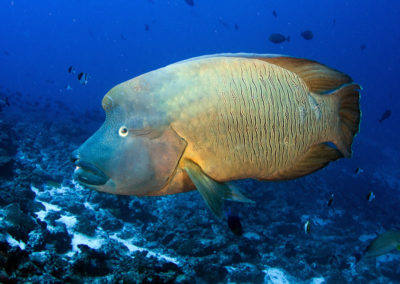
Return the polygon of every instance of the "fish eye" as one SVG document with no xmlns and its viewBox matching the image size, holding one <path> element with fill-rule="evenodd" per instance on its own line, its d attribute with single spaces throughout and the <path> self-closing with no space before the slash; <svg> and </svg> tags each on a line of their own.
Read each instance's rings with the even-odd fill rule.
<svg viewBox="0 0 400 284">
<path fill-rule="evenodd" d="M 125 126 L 121 126 L 119 130 L 119 135 L 122 137 L 126 137 L 128 134 L 128 128 Z"/>
</svg>

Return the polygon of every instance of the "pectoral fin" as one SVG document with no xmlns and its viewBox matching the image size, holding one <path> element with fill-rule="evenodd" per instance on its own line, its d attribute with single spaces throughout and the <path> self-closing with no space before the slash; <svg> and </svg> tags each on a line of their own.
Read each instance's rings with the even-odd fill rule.
<svg viewBox="0 0 400 284">
<path fill-rule="evenodd" d="M 191 161 L 187 160 L 184 164 L 184 168 L 188 174 L 192 181 L 210 209 L 220 219 L 222 216 L 223 201 L 225 189 L 225 185 L 217 182 L 207 176 L 198 165 Z"/>
<path fill-rule="evenodd" d="M 183 167 L 198 190 L 205 201 L 207 205 L 211 210 L 218 218 L 222 218 L 223 212 L 223 200 L 228 199 L 234 201 L 244 202 L 251 203 L 255 202 L 247 198 L 242 194 L 241 194 L 237 188 L 233 186 L 229 186 L 225 183 L 220 183 L 214 180 L 205 174 L 202 170 L 199 165 L 189 160 L 183 162 Z"/>
</svg>

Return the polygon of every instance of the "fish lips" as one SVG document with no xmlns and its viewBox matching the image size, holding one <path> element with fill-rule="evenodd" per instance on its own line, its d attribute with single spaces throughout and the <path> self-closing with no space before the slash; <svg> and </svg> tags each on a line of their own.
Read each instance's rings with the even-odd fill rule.
<svg viewBox="0 0 400 284">
<path fill-rule="evenodd" d="M 82 161 L 78 161 L 75 163 L 76 167 L 74 173 L 75 178 L 81 183 L 85 185 L 100 186 L 106 184 L 109 179 L 109 177 L 102 171 L 94 165 L 88 162 Z"/>
</svg>

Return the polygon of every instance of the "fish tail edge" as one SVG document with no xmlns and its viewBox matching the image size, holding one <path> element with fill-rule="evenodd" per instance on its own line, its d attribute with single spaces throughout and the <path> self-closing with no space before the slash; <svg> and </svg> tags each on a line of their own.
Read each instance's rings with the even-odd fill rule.
<svg viewBox="0 0 400 284">
<path fill-rule="evenodd" d="M 353 140 L 359 131 L 361 119 L 360 98 L 360 93 L 361 87 L 355 83 L 352 83 L 344 85 L 331 94 L 338 100 L 338 110 L 340 122 L 338 137 L 335 142 L 338 148 L 342 153 L 346 157 L 351 157 L 352 153 L 352 146 Z"/>
</svg>

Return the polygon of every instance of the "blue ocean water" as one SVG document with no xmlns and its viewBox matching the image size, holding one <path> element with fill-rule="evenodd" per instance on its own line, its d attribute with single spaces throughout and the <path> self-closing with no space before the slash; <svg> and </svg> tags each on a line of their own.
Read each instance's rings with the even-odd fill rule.
<svg viewBox="0 0 400 284">
<path fill-rule="evenodd" d="M 355 255 L 361 254 L 375 237 L 388 230 L 399 230 L 400 190 L 399 150 L 400 138 L 398 132 L 400 101 L 397 97 L 397 85 L 400 72 L 400 54 L 397 49 L 400 39 L 400 1 L 226 1 L 194 0 L 193 5 L 184 0 L 88 1 L 2 0 L 0 4 L 0 155 L 1 180 L 0 197 L 0 280 L 4 282 L 119 282 L 156 282 L 211 283 L 224 282 L 285 283 L 400 283 L 399 253 L 393 252 L 357 263 Z M 273 53 L 312 59 L 349 74 L 362 87 L 361 100 L 362 117 L 360 131 L 353 143 L 353 158 L 336 161 L 317 173 L 293 181 L 263 183 L 246 180 L 239 183 L 247 197 L 257 201 L 256 205 L 226 202 L 240 217 L 244 233 L 238 237 L 230 231 L 225 219 L 221 222 L 213 216 L 197 192 L 161 197 L 137 197 L 117 196 L 89 191 L 74 182 L 70 154 L 100 126 L 104 119 L 101 100 L 105 93 L 115 85 L 144 73 L 187 58 L 225 52 Z M 275 32 L 291 38 L 281 43 L 273 43 L 268 39 Z M 307 30 L 312 30 L 313 38 L 307 41 L 300 34 Z M 82 72 L 87 74 L 87 84 L 82 84 L 77 77 Z M 306 221 L 311 221 L 310 233 L 303 232 Z M 334 198 L 331 207 L 326 204 L 333 192 Z M 370 201 L 365 197 L 371 192 L 376 197 Z"/>
</svg>

